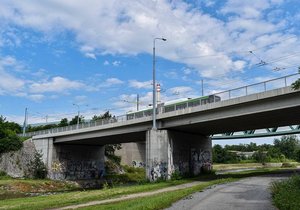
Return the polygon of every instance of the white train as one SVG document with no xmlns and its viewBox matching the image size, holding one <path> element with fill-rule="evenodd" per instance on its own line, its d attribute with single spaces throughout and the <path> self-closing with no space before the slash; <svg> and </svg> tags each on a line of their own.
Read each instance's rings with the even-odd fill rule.
<svg viewBox="0 0 300 210">
<path fill-rule="evenodd" d="M 208 103 L 212 103 L 220 101 L 222 99 L 218 96 L 214 95 L 208 95 L 210 96 L 206 96 L 195 98 L 189 98 L 179 99 L 162 103 L 157 105 L 157 109 L 156 112 L 158 113 L 162 112 L 163 113 L 172 112 L 172 111 L 184 109 L 189 107 L 193 107 L 206 104 Z M 153 110 L 150 108 L 142 110 L 139 111 L 127 113 L 126 117 L 128 121 L 129 120 L 139 118 L 147 116 L 152 116 Z"/>
</svg>

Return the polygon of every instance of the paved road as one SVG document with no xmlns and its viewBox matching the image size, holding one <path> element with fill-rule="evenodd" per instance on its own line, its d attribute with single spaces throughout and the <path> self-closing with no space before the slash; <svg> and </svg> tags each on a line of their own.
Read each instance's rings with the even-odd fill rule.
<svg viewBox="0 0 300 210">
<path fill-rule="evenodd" d="M 276 209 L 271 202 L 271 197 L 269 189 L 270 183 L 273 181 L 283 179 L 286 175 L 269 175 L 267 176 L 253 177 L 240 180 L 241 181 L 221 185 L 215 186 L 202 192 L 196 193 L 188 197 L 173 204 L 168 210 L 235 210 L 272 210 Z"/>
</svg>

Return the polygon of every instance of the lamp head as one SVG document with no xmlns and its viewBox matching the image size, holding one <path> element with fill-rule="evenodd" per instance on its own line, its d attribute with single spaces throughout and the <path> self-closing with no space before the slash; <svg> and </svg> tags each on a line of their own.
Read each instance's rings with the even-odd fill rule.
<svg viewBox="0 0 300 210">
<path fill-rule="evenodd" d="M 161 38 L 161 40 L 166 41 L 168 40 L 165 38 Z"/>
</svg>

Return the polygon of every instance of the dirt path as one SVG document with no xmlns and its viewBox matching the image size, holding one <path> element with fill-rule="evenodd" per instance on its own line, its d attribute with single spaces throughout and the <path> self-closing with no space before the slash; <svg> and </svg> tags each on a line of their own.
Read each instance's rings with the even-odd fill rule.
<svg viewBox="0 0 300 210">
<path fill-rule="evenodd" d="M 200 184 L 205 182 L 197 181 L 193 181 L 195 182 L 188 183 L 170 187 L 165 188 L 153 191 L 147 192 L 136 193 L 115 198 L 97 201 L 93 201 L 82 204 L 68 206 L 52 209 L 54 210 L 73 209 L 74 209 L 96 205 L 104 204 L 116 202 L 127 200 L 135 198 L 145 197 L 158 194 L 160 193 L 173 191 L 183 189 L 192 187 Z"/>
</svg>

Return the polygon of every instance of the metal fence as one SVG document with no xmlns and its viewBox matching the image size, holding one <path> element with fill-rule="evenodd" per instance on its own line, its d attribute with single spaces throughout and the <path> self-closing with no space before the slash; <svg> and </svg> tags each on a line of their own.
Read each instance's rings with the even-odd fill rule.
<svg viewBox="0 0 300 210">
<path fill-rule="evenodd" d="M 251 94 L 260 93 L 275 89 L 289 86 L 298 79 L 299 73 L 286 76 L 257 83 L 225 91 L 216 93 L 210 95 L 221 97 L 221 101 L 227 100 L 239 97 L 246 96 Z M 114 123 L 127 121 L 139 118 L 149 117 L 153 113 L 143 112 L 139 112 L 139 114 L 132 113 L 114 117 L 110 119 L 103 119 L 95 121 L 85 122 L 78 125 L 73 125 L 62 127 L 60 127 L 44 130 L 34 132 L 30 132 L 25 134 L 26 137 L 31 137 L 31 136 L 48 134 L 76 130 L 86 128 L 100 126 Z M 189 106 L 185 106 L 183 109 L 187 108 Z M 158 108 L 158 110 L 162 110 L 163 113 L 163 109 Z M 196 106 L 202 106 L 200 104 Z M 159 113 L 159 111 L 156 112 Z M 130 115 L 130 117 L 127 116 Z M 212 97 L 215 98 L 217 97 Z"/>
</svg>

